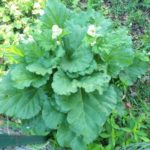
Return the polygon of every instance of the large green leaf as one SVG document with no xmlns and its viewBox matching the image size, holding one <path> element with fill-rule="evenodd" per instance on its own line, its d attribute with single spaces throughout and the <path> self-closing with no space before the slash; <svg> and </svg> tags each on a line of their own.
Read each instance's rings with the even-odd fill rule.
<svg viewBox="0 0 150 150">
<path fill-rule="evenodd" d="M 78 74 L 82 76 L 86 75 L 91 74 L 98 69 L 98 66 L 95 60 L 93 60 L 90 65 L 89 67 L 84 70 L 77 73 Z"/>
<path fill-rule="evenodd" d="M 24 64 L 18 64 L 14 66 L 10 72 L 11 78 L 14 84 L 13 86 L 19 89 L 24 89 L 22 88 L 29 87 L 31 85 L 33 85 L 35 87 L 39 87 L 45 84 L 47 81 L 49 77 L 47 76 L 43 77 L 39 75 L 34 74 L 30 72 L 27 70 L 26 69 Z"/>
<path fill-rule="evenodd" d="M 107 91 L 105 91 L 103 95 L 99 95 L 99 93 L 98 92 L 90 93 L 86 93 L 82 90 L 76 93 L 69 96 L 58 96 L 56 97 L 56 101 L 59 106 L 61 109 L 61 111 L 67 113 L 67 120 L 69 124 L 70 129 L 75 132 L 78 136 L 83 136 L 84 140 L 88 143 L 93 141 L 98 135 L 100 131 L 100 127 L 102 127 L 106 120 L 108 116 L 115 107 L 117 102 L 117 96 L 115 91 L 113 87 L 109 87 Z M 68 142 L 70 142 L 69 139 Z"/>
<path fill-rule="evenodd" d="M 44 64 L 40 63 L 40 61 L 39 61 L 37 62 L 36 62 L 27 66 L 26 69 L 31 72 L 36 73 L 38 75 L 42 75 L 43 76 L 48 73 L 49 74 L 53 73 L 52 72 L 52 68 L 50 67 L 45 67 Z"/>
<path fill-rule="evenodd" d="M 65 47 L 67 50 L 68 51 L 76 51 L 77 48 L 81 45 L 86 34 L 86 28 L 84 27 L 82 27 L 78 25 L 74 24 L 74 22 L 67 22 L 66 24 L 66 28 L 67 32 L 69 32 L 67 36 L 64 37 L 64 41 Z"/>
<path fill-rule="evenodd" d="M 52 99 L 45 101 L 44 104 L 42 114 L 42 116 L 47 127 L 48 127 L 52 129 L 56 129 L 59 124 L 63 122 L 64 118 L 64 114 L 59 112 L 51 103 Z"/>
<path fill-rule="evenodd" d="M 112 30 L 112 22 L 108 19 L 106 19 L 103 15 L 98 12 L 95 11 L 91 9 L 87 10 L 86 12 L 84 11 L 79 11 L 78 13 L 74 13 L 70 19 L 68 20 L 70 21 L 74 24 L 76 25 L 80 25 L 80 26 L 85 28 L 85 27 L 89 28 L 87 27 L 92 24 L 96 26 L 97 33 L 98 37 L 99 35 L 102 36 L 106 35 L 108 33 Z"/>
<path fill-rule="evenodd" d="M 56 67 L 59 62 L 61 58 L 62 56 L 63 58 L 64 53 L 65 53 L 63 48 L 61 46 L 57 48 L 54 49 L 56 50 L 50 53 L 50 55 L 47 51 L 45 55 L 46 55 L 46 56 L 38 58 L 33 62 L 28 64 L 26 67 L 27 70 L 34 73 L 38 75 L 42 75 L 43 76 L 47 74 L 52 74 L 52 71 L 55 67 L 56 69 Z"/>
<path fill-rule="evenodd" d="M 39 113 L 38 115 L 30 119 L 28 119 L 22 120 L 22 128 L 21 128 L 24 132 L 24 130 L 30 132 L 32 131 L 32 134 L 38 135 L 42 136 L 40 135 L 47 135 L 49 132 L 48 128 L 45 123 L 43 119 L 41 114 Z"/>
<path fill-rule="evenodd" d="M 140 60 L 136 58 L 135 59 L 132 65 L 131 65 L 123 71 L 121 72 L 119 76 L 121 81 L 125 84 L 127 85 L 131 85 L 135 82 L 137 78 L 139 78 L 147 71 L 148 67 L 148 63 Z"/>
<path fill-rule="evenodd" d="M 61 63 L 61 68 L 65 71 L 67 71 L 73 73 L 77 72 L 82 71 L 89 67 L 93 59 L 93 56 L 89 49 L 86 45 L 81 45 L 80 47 L 73 52 L 70 53 L 72 54 L 67 54 L 62 58 Z"/>
<path fill-rule="evenodd" d="M 74 150 L 85 150 L 86 148 L 86 143 L 84 143 L 83 138 L 79 136 L 77 136 L 74 132 L 73 133 L 69 127 L 69 124 L 65 123 L 67 124 L 63 123 L 65 124 L 62 124 L 59 128 L 57 132 L 57 135 L 56 136 L 59 144 L 63 147 L 70 147 Z"/>
<path fill-rule="evenodd" d="M 41 18 L 45 26 L 45 27 L 50 28 L 54 25 L 56 24 L 60 26 L 61 27 L 63 27 L 65 22 L 68 18 L 70 15 L 71 11 L 66 8 L 65 5 L 64 5 L 57 0 L 49 0 L 47 3 L 45 11 L 45 14 L 41 17 L 43 18 Z"/>
<path fill-rule="evenodd" d="M 95 60 L 93 60 L 90 65 L 89 67 L 82 71 L 74 73 L 66 72 L 67 75 L 71 78 L 77 78 L 81 76 L 92 74 L 94 71 L 99 70 L 98 67 L 98 66 Z"/>
<path fill-rule="evenodd" d="M 46 58 L 42 57 L 33 63 L 26 66 L 26 69 L 31 72 L 38 74 L 36 75 L 41 75 L 43 76 L 47 74 L 51 74 L 52 73 L 52 69 L 55 67 L 56 67 L 57 60 L 51 57 Z"/>
<path fill-rule="evenodd" d="M 53 80 L 52 87 L 55 93 L 59 94 L 60 95 L 69 95 L 69 94 L 77 92 L 77 87 L 74 83 L 73 80 L 68 77 L 64 72 L 60 70 L 61 71 L 57 71 L 54 75 Z"/>
<path fill-rule="evenodd" d="M 60 95 L 71 95 L 69 94 L 77 92 L 78 88 L 83 88 L 87 93 L 92 92 L 96 90 L 100 93 L 98 94 L 102 94 L 105 89 L 108 85 L 110 78 L 107 74 L 99 72 L 96 72 L 84 77 L 76 78 L 75 79 L 71 78 L 62 71 L 60 70 L 55 73 L 52 84 L 52 89 L 53 87 L 54 92 Z"/>
<path fill-rule="evenodd" d="M 40 89 L 32 89 L 30 88 L 22 90 L 18 90 L 12 87 L 11 81 L 8 77 L 4 79 L 2 80 L 4 81 L 0 82 L 0 107 L 1 105 L 0 112 L 2 114 L 6 114 L 6 115 L 15 117 L 23 119 L 28 119 L 33 117 L 39 113 L 41 109 L 41 103 L 46 97 L 42 90 Z"/>
<path fill-rule="evenodd" d="M 131 37 L 126 34 L 127 31 L 124 29 L 119 29 L 115 31 L 113 31 L 107 34 L 107 36 L 101 39 L 100 37 L 99 42 L 99 46 L 97 54 L 98 53 L 99 53 L 101 57 L 104 61 L 104 62 L 108 64 L 108 71 L 111 76 L 115 76 L 119 74 L 119 72 L 125 68 L 126 67 L 132 64 L 134 56 L 134 53 L 132 47 L 132 42 Z"/>
<path fill-rule="evenodd" d="M 108 60 L 109 65 L 108 66 L 108 72 L 112 77 L 116 77 L 116 75 L 118 75 L 122 69 L 123 70 L 126 67 L 132 64 L 133 60 L 133 56 L 132 52 L 133 53 L 132 49 L 128 48 L 123 48 L 121 52 L 120 50 L 116 48 L 117 49 L 113 50 L 111 54 L 109 55 L 107 60 L 106 61 Z"/>
</svg>

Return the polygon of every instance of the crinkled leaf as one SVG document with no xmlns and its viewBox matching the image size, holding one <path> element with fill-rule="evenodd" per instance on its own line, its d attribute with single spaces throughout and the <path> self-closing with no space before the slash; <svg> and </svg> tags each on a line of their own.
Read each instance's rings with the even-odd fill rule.
<svg viewBox="0 0 150 150">
<path fill-rule="evenodd" d="M 91 63 L 93 59 L 93 55 L 92 54 L 88 48 L 87 46 L 83 45 L 81 45 L 78 49 L 73 52 L 71 53 L 73 54 L 67 54 L 62 58 L 61 63 L 61 68 L 65 71 L 67 71 L 73 73 L 85 70 L 87 68 L 88 68 Z"/>
<path fill-rule="evenodd" d="M 88 75 L 93 73 L 94 71 L 98 70 L 98 66 L 95 60 L 93 60 L 90 65 L 89 67 L 82 71 L 75 73 L 66 72 L 67 75 L 71 78 L 78 78 L 80 76 Z"/>
<path fill-rule="evenodd" d="M 48 127 L 52 129 L 56 129 L 59 124 L 64 120 L 64 114 L 59 112 L 51 103 L 51 99 L 44 102 L 44 104 L 42 114 L 42 116 L 47 127 Z"/>
<path fill-rule="evenodd" d="M 26 87 L 30 87 L 28 86 L 33 85 L 35 87 L 39 87 L 45 84 L 47 81 L 49 77 L 47 76 L 46 75 L 43 79 L 43 77 L 32 73 L 26 70 L 26 69 L 24 64 L 18 64 L 14 66 L 11 70 L 10 75 L 11 73 L 11 78 L 14 84 L 13 86 L 19 89 L 24 89 Z"/>
<path fill-rule="evenodd" d="M 104 62 L 108 63 L 108 71 L 111 76 L 116 76 L 122 70 L 126 67 L 132 64 L 133 60 L 134 54 L 132 47 L 132 42 L 131 37 L 126 34 L 126 30 L 122 29 L 118 29 L 117 31 L 108 33 L 106 37 L 105 36 L 102 40 L 102 42 L 100 37 L 98 52 L 99 50 L 100 55 L 104 61 Z"/>
<path fill-rule="evenodd" d="M 98 68 L 97 64 L 95 60 L 93 60 L 90 65 L 89 67 L 84 70 L 78 73 L 83 76 L 86 75 L 93 73 L 94 71 L 98 69 Z"/>
<path fill-rule="evenodd" d="M 60 95 L 71 95 L 69 94 L 77 92 L 78 88 L 84 88 L 87 93 L 92 92 L 96 90 L 98 90 L 98 91 L 101 95 L 105 89 L 108 85 L 110 78 L 107 74 L 99 72 L 96 72 L 90 75 L 83 77 L 81 77 L 77 79 L 70 78 L 62 71 L 57 71 L 54 76 L 52 84 L 52 89 L 53 87 L 54 92 Z"/>
<path fill-rule="evenodd" d="M 29 71 L 35 73 L 38 75 L 42 75 L 43 76 L 48 73 L 49 74 L 53 73 L 52 72 L 52 68 L 50 67 L 51 68 L 46 68 L 43 64 L 39 62 L 35 62 L 35 63 L 29 65 L 25 68 Z"/>
<path fill-rule="evenodd" d="M 39 75 L 42 75 L 43 76 L 47 74 L 51 74 L 52 72 L 52 70 L 55 66 L 56 68 L 57 58 L 55 59 L 51 57 L 53 56 L 46 58 L 42 57 L 33 63 L 32 64 L 28 64 L 26 67 L 27 70 L 31 72 L 35 73 Z"/>
<path fill-rule="evenodd" d="M 60 70 L 61 71 L 57 71 L 54 75 L 53 80 L 52 87 L 55 93 L 59 94 L 60 95 L 69 95 L 69 94 L 77 92 L 77 87 L 72 80 L 72 79 L 69 78 L 64 72 Z"/>
<path fill-rule="evenodd" d="M 69 124 L 71 130 L 75 132 L 78 135 L 83 136 L 83 137 L 86 142 L 90 142 L 96 138 L 97 137 L 100 130 L 100 127 L 102 127 L 106 120 L 108 116 L 115 107 L 117 102 L 117 96 L 115 91 L 113 87 L 109 87 L 107 91 L 105 91 L 103 95 L 99 95 L 99 93 L 98 92 L 90 93 L 86 93 L 83 91 L 82 90 L 76 93 L 69 96 L 57 96 L 56 100 L 58 104 L 62 111 L 68 114 L 67 116 L 67 120 Z"/>
<path fill-rule="evenodd" d="M 92 92 L 96 90 L 98 90 L 99 94 L 102 94 L 105 89 L 105 86 L 106 88 L 111 78 L 107 74 L 99 72 L 95 72 L 97 73 L 94 73 L 88 76 L 83 77 L 78 81 L 75 83 L 79 86 L 77 87 L 84 88 L 87 93 Z"/>
<path fill-rule="evenodd" d="M 49 55 L 48 53 L 47 56 L 39 58 L 35 61 L 34 62 L 27 65 L 26 68 L 29 71 L 43 76 L 47 74 L 52 74 L 52 70 L 55 68 L 56 68 L 57 65 L 60 60 L 61 56 L 62 58 L 64 54 L 64 49 L 61 47 L 60 47 L 56 49 L 55 52 Z"/>
<path fill-rule="evenodd" d="M 121 72 L 119 76 L 121 81 L 125 84 L 127 85 L 131 85 L 135 82 L 137 78 L 139 78 L 147 71 L 148 67 L 148 63 L 135 58 L 135 59 L 132 65 L 127 68 L 123 71 Z"/>
<path fill-rule="evenodd" d="M 91 16 L 94 18 L 96 26 L 97 26 L 97 35 L 100 36 L 101 39 L 101 36 L 105 36 L 111 32 L 112 28 L 112 23 L 110 19 L 106 19 L 103 15 L 94 11 L 93 14 L 95 16 Z M 89 13 L 91 13 L 90 10 Z"/>
<path fill-rule="evenodd" d="M 35 80 L 33 82 L 31 85 L 36 88 L 38 88 L 46 84 L 49 78 L 49 75 L 45 75 L 47 76 L 41 77 L 41 76 Z"/>
<path fill-rule="evenodd" d="M 117 49 L 114 51 L 108 56 L 111 56 L 107 59 L 111 58 L 110 59 L 108 62 L 109 63 L 108 68 L 108 73 L 113 77 L 114 77 L 119 74 L 121 70 L 122 70 L 126 67 L 132 64 L 133 58 L 132 49 L 129 48 L 129 49 L 124 48 L 124 50 L 122 53 L 121 51 L 117 51 Z"/>
</svg>

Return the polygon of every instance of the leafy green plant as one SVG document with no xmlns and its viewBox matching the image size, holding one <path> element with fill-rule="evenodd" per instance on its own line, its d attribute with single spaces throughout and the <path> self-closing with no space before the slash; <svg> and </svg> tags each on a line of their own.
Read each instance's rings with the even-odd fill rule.
<svg viewBox="0 0 150 150">
<path fill-rule="evenodd" d="M 45 13 L 41 18 L 42 22 L 40 29 L 35 30 L 29 38 L 21 41 L 18 45 L 11 47 L 9 55 L 4 56 L 11 58 L 12 65 L 9 66 L 9 70 L 3 78 L 0 84 L 0 113 L 2 113 L 12 117 L 22 119 L 22 123 L 26 124 L 38 131 L 40 133 L 44 134 L 51 133 L 61 147 L 69 147 L 75 150 L 86 150 L 88 144 L 92 143 L 99 135 L 108 117 L 121 100 L 121 93 L 115 85 L 115 81 L 119 80 L 126 85 L 132 85 L 136 80 L 139 77 L 147 71 L 147 58 L 143 55 L 136 52 L 132 49 L 132 40 L 125 28 L 115 28 L 112 22 L 93 10 L 84 11 L 72 11 L 66 8 L 63 4 L 56 0 L 49 0 L 46 6 Z"/>
</svg>

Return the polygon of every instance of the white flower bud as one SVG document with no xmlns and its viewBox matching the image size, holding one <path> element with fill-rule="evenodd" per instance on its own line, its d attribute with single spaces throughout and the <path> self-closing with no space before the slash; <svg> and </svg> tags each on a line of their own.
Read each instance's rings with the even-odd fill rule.
<svg viewBox="0 0 150 150">
<path fill-rule="evenodd" d="M 96 29 L 95 25 L 90 25 L 88 28 L 87 34 L 90 36 L 95 37 L 96 35 Z"/>
<path fill-rule="evenodd" d="M 52 30 L 52 39 L 55 39 L 62 34 L 62 29 L 58 27 L 60 26 L 57 25 L 53 25 Z"/>
<path fill-rule="evenodd" d="M 56 41 L 57 45 L 61 45 L 61 42 L 60 41 Z"/>
<path fill-rule="evenodd" d="M 10 9 L 12 12 L 17 10 L 19 8 L 14 4 L 12 4 L 10 8 Z"/>
</svg>

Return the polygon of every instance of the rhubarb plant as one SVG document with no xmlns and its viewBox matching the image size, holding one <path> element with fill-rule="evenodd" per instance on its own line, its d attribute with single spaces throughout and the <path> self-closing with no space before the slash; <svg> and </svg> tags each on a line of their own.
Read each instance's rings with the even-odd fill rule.
<svg viewBox="0 0 150 150">
<path fill-rule="evenodd" d="M 40 29 L 35 29 L 30 37 L 19 42 L 19 44 L 10 48 L 9 58 L 11 57 L 11 64 L 7 72 L 0 83 L 0 113 L 14 118 L 21 119 L 23 123 L 38 131 L 38 134 L 53 134 L 60 147 L 65 147 L 70 148 L 73 150 L 87 150 L 87 146 L 97 138 L 101 131 L 105 122 L 111 113 L 121 101 L 121 92 L 116 86 L 114 80 L 122 82 L 126 86 L 132 85 L 135 81 L 145 73 L 147 69 L 147 58 L 144 54 L 134 51 L 132 47 L 132 40 L 128 32 L 124 27 L 116 28 L 111 20 L 107 19 L 101 14 L 93 10 L 81 11 L 76 11 L 68 9 L 60 2 L 56 0 L 48 0 L 44 13 L 44 14 L 41 18 L 41 24 Z M 8 56 L 7 53 L 5 60 Z"/>
</svg>

